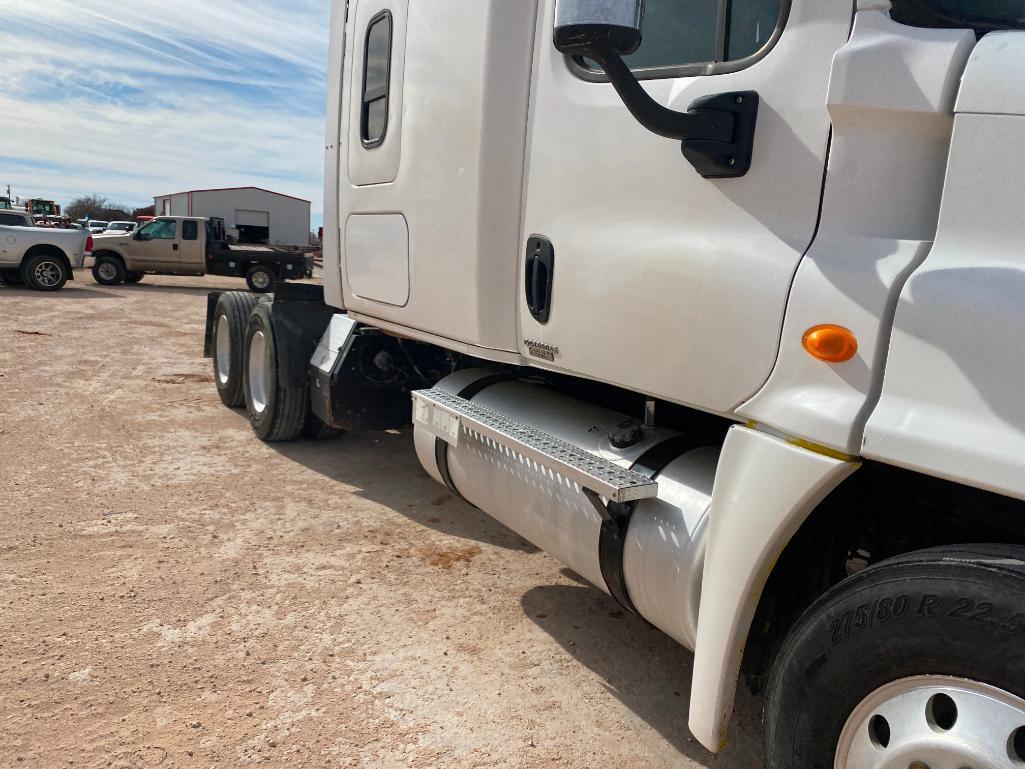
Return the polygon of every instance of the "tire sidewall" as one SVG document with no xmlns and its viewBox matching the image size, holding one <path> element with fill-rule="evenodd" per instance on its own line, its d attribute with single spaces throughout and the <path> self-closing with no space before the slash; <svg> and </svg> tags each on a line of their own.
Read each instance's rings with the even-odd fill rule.
<svg viewBox="0 0 1025 769">
<path fill-rule="evenodd" d="M 266 265 L 254 265 L 247 273 L 246 278 L 247 286 L 255 293 L 265 294 L 273 289 L 274 284 L 278 279 L 274 270 Z M 255 286 L 252 278 L 259 273 L 264 273 L 268 275 L 269 281 L 266 287 L 262 288 Z"/>
<path fill-rule="evenodd" d="M 110 286 L 118 285 L 124 282 L 126 277 L 126 273 L 125 268 L 119 260 L 113 257 L 105 256 L 101 256 L 96 258 L 95 262 L 92 269 L 92 273 L 95 281 L 100 284 Z M 116 276 L 112 279 L 106 279 L 101 276 L 100 269 L 103 264 L 109 264 L 114 266 L 116 271 Z"/>
<path fill-rule="evenodd" d="M 253 429 L 261 438 L 265 438 L 273 428 L 274 420 L 274 411 L 277 406 L 278 377 L 274 334 L 269 312 L 266 305 L 260 304 L 255 307 L 248 320 L 244 341 L 242 372 L 243 390 L 247 412 Z M 253 336 L 258 332 L 262 332 L 266 340 L 265 348 L 268 359 L 267 365 L 271 373 L 267 378 L 266 406 L 261 412 L 254 407 L 251 396 L 250 377 L 251 347 Z"/>
<path fill-rule="evenodd" d="M 26 262 L 22 271 L 22 281 L 32 290 L 48 292 L 57 291 L 64 287 L 70 277 L 69 271 L 62 259 L 46 254 L 41 254 L 31 258 Z M 55 265 L 60 272 L 60 279 L 57 284 L 50 286 L 44 286 L 37 281 L 34 274 L 37 267 L 44 262 L 49 262 Z"/>
<path fill-rule="evenodd" d="M 769 681 L 765 707 L 765 758 L 768 769 L 831 769 L 841 731 L 851 712 L 869 694 L 891 681 L 918 675 L 939 675 L 972 679 L 1025 698 L 1025 579 L 1022 575 L 976 563 L 946 561 L 881 564 L 841 583 L 808 610 L 786 641 Z"/>
<path fill-rule="evenodd" d="M 215 310 L 215 322 L 213 337 L 213 371 L 215 384 L 222 402 L 228 407 L 235 408 L 245 405 L 244 386 L 245 356 L 249 318 L 255 304 L 255 297 L 248 292 L 233 291 L 222 294 L 218 299 Z M 218 365 L 218 342 L 217 325 L 221 322 L 226 322 L 228 331 L 228 374 L 225 382 L 221 381 Z"/>
</svg>

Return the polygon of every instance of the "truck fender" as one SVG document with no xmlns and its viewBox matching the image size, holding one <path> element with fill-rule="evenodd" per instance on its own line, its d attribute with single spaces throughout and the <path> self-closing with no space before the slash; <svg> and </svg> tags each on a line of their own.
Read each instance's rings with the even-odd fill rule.
<svg viewBox="0 0 1025 769">
<path fill-rule="evenodd" d="M 688 726 L 698 741 L 714 753 L 726 747 L 726 731 L 732 711 L 744 645 L 766 581 L 783 549 L 817 505 L 861 465 L 858 461 L 828 450 L 804 445 L 751 428 L 735 426 L 728 433 L 717 468 L 709 514 L 709 528 L 698 620 Z"/>
<path fill-rule="evenodd" d="M 73 282 L 74 278 L 73 261 L 62 246 L 53 244 L 38 244 L 27 249 L 21 261 L 22 265 L 26 263 L 29 259 L 39 254 L 47 254 L 54 255 L 62 261 L 69 275 L 68 280 Z"/>
<path fill-rule="evenodd" d="M 278 375 L 283 386 L 287 388 L 307 387 L 308 382 L 308 367 L 314 352 L 335 313 L 324 301 L 324 292 L 321 286 L 281 283 L 276 286 L 271 316 L 278 366 Z"/>
<path fill-rule="evenodd" d="M 129 269 L 129 263 L 124 254 L 115 248 L 110 246 L 104 246 L 106 247 L 94 248 L 92 253 L 93 257 L 107 256 L 114 257 L 120 260 L 125 269 Z"/>
</svg>

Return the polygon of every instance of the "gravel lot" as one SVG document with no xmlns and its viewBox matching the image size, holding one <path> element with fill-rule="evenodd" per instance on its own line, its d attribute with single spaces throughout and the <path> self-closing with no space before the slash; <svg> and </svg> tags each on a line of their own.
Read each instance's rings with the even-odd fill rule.
<svg viewBox="0 0 1025 769">
<path fill-rule="evenodd" d="M 251 434 L 244 415 L 221 406 L 201 347 L 207 289 L 241 287 L 241 282 L 215 278 L 148 278 L 138 286 L 100 287 L 82 271 L 64 291 L 52 295 L 0 288 L 0 767 L 226 767 L 252 764 L 295 767 L 645 767 L 758 767 L 759 701 L 742 690 L 729 753 L 714 758 L 691 739 L 686 724 L 692 656 L 505 528 L 454 498 L 419 469 L 408 433 L 349 434 L 328 442 L 264 446 Z"/>
</svg>

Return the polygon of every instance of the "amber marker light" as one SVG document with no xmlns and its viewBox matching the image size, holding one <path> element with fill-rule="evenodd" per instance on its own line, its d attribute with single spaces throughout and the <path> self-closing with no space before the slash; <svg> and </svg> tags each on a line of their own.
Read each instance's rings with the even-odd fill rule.
<svg viewBox="0 0 1025 769">
<path fill-rule="evenodd" d="M 849 330 L 840 326 L 827 324 L 813 327 L 806 331 L 803 337 L 803 346 L 809 354 L 820 360 L 832 363 L 841 363 L 851 360 L 856 354 L 858 350 L 858 343 L 854 334 Z"/>
</svg>

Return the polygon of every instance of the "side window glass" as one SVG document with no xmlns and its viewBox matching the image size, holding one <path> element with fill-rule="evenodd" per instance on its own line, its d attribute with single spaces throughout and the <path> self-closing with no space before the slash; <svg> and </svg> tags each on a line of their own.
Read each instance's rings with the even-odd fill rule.
<svg viewBox="0 0 1025 769">
<path fill-rule="evenodd" d="M 366 148 L 381 146 L 387 133 L 389 99 L 392 38 L 392 18 L 390 13 L 386 11 L 371 20 L 366 37 L 361 118 L 361 139 Z"/>
<path fill-rule="evenodd" d="M 728 60 L 735 60 L 745 58 L 756 53 L 770 40 L 778 24 L 781 12 L 781 0 L 732 0 L 730 7 L 730 15 L 726 51 Z"/>
<path fill-rule="evenodd" d="M 177 234 L 177 222 L 172 220 L 156 220 L 147 231 L 152 240 L 174 240 Z"/>
<path fill-rule="evenodd" d="M 718 0 L 646 0 L 641 48 L 624 59 L 634 70 L 661 67 L 672 67 L 695 63 L 712 62 L 716 56 Z"/>
<path fill-rule="evenodd" d="M 182 223 L 182 240 L 194 241 L 198 239 L 198 222 L 187 220 Z"/>
</svg>

